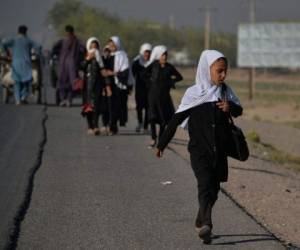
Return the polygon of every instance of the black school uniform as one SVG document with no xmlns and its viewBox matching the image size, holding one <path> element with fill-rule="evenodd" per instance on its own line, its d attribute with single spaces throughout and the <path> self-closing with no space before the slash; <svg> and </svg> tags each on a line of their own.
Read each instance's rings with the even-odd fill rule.
<svg viewBox="0 0 300 250">
<path fill-rule="evenodd" d="M 171 88 L 175 88 L 175 83 L 183 79 L 180 73 L 176 69 L 172 64 L 166 63 L 163 68 L 158 61 L 154 61 L 147 69 L 147 73 L 150 80 L 149 81 L 148 103 L 149 105 L 148 115 L 149 121 L 153 124 L 159 124 L 161 127 L 160 136 L 162 133 L 164 128 L 168 123 L 172 117 L 175 111 L 172 99 L 170 93 Z M 152 133 L 152 139 L 156 140 L 156 132 L 151 127 Z"/>
<path fill-rule="evenodd" d="M 147 82 L 148 84 L 149 80 L 147 77 L 147 67 L 144 66 L 140 64 L 139 59 L 138 59 L 133 62 L 132 67 L 132 73 L 135 79 L 135 93 L 136 109 L 137 113 L 138 121 L 139 124 L 143 124 L 144 129 L 147 129 L 148 125 L 148 97 Z M 144 119 L 143 116 L 143 110 L 145 111 L 144 115 Z"/>
<path fill-rule="evenodd" d="M 110 96 L 107 96 L 106 90 L 105 88 L 104 93 L 102 100 L 102 107 L 101 111 L 102 115 L 102 120 L 103 126 L 112 128 L 112 102 L 113 96 L 109 97 Z M 104 65 L 104 68 L 108 70 L 112 70 L 113 72 L 114 62 L 114 56 L 108 55 L 110 56 L 104 57 L 102 57 Z M 105 86 L 109 86 L 111 87 L 113 93 L 114 83 L 114 77 L 112 76 L 108 76 L 110 77 L 105 77 Z"/>
<path fill-rule="evenodd" d="M 127 106 L 128 100 L 128 95 L 132 88 L 131 86 L 128 86 L 129 72 L 129 69 L 117 73 L 118 84 L 117 82 L 116 87 L 115 93 L 116 91 L 118 95 L 118 118 L 120 126 L 125 126 L 128 121 L 128 104 Z"/>
<path fill-rule="evenodd" d="M 220 186 L 220 182 L 226 182 L 228 178 L 228 166 L 226 148 L 229 132 L 229 123 L 228 114 L 224 112 L 216 106 L 216 102 L 208 102 L 185 111 L 175 114 L 169 123 L 158 144 L 157 148 L 163 151 L 174 135 L 176 131 L 177 126 L 183 122 L 188 117 L 188 128 L 190 140 L 188 146 L 193 171 L 197 179 L 198 185 L 199 210 L 195 226 L 200 227 L 204 225 L 208 225 L 212 227 L 211 215 L 213 206 L 217 199 Z M 241 116 L 243 108 L 230 101 L 230 112 L 233 117 Z"/>
<path fill-rule="evenodd" d="M 102 91 L 104 87 L 104 79 L 102 76 L 100 71 L 102 70 L 104 66 L 102 60 L 99 63 L 95 58 L 90 60 L 86 60 L 82 63 L 82 67 L 85 73 L 85 84 L 82 92 L 83 102 L 83 106 L 82 115 L 86 117 L 88 125 L 90 129 L 98 128 L 98 122 L 100 113 L 101 105 Z"/>
<path fill-rule="evenodd" d="M 111 86 L 112 93 L 112 97 L 108 98 L 109 108 L 109 114 L 110 112 L 109 118 L 110 128 L 111 132 L 116 133 L 118 132 L 118 120 L 121 126 L 125 126 L 128 120 L 128 106 L 127 108 L 128 95 L 130 88 L 128 86 L 129 69 L 127 69 L 118 73 L 116 77 L 118 78 L 118 83 L 116 83 L 115 77 L 111 76 L 106 78 L 106 84 Z M 105 68 L 114 71 L 114 64 L 115 56 L 111 55 L 105 59 L 104 64 L 105 62 Z"/>
</svg>

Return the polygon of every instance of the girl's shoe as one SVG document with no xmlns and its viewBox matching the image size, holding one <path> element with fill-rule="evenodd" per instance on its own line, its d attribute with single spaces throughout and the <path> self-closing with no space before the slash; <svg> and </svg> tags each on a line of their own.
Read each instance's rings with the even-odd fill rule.
<svg viewBox="0 0 300 250">
<path fill-rule="evenodd" d="M 137 133 L 140 133 L 141 132 L 142 124 L 138 124 L 135 130 L 136 130 Z"/>
<path fill-rule="evenodd" d="M 99 128 L 94 128 L 93 132 L 95 133 L 93 134 L 97 136 L 100 135 L 100 131 Z"/>
<path fill-rule="evenodd" d="M 154 140 L 152 139 L 149 144 L 148 147 L 149 149 L 153 149 L 156 145 L 156 140 Z"/>
<path fill-rule="evenodd" d="M 60 102 L 59 106 L 62 107 L 66 105 L 66 100 L 64 100 Z"/>
<path fill-rule="evenodd" d="M 104 125 L 102 128 L 101 126 L 100 133 L 103 134 L 107 134 L 108 132 L 106 127 Z"/>
<path fill-rule="evenodd" d="M 205 226 L 200 227 L 198 233 L 199 236 L 202 240 L 204 244 L 210 244 L 211 242 L 211 227 L 207 225 L 203 225 Z"/>
<path fill-rule="evenodd" d="M 87 131 L 87 135 L 94 135 L 94 130 L 92 129 L 88 129 Z"/>
<path fill-rule="evenodd" d="M 149 129 L 148 128 L 144 128 L 142 132 L 144 134 L 149 134 Z"/>
</svg>

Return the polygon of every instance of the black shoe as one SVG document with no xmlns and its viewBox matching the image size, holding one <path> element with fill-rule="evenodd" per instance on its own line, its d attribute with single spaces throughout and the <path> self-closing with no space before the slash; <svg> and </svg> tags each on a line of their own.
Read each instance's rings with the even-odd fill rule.
<svg viewBox="0 0 300 250">
<path fill-rule="evenodd" d="M 204 244 L 210 244 L 211 242 L 211 227 L 207 225 L 205 225 L 200 228 L 199 229 L 198 234 L 199 236 L 202 240 Z"/>
<path fill-rule="evenodd" d="M 140 124 L 138 124 L 136 128 L 136 132 L 139 133 L 141 132 L 142 125 Z"/>
<path fill-rule="evenodd" d="M 153 149 L 156 145 L 156 139 L 152 139 L 148 145 L 149 150 L 150 149 Z"/>
</svg>

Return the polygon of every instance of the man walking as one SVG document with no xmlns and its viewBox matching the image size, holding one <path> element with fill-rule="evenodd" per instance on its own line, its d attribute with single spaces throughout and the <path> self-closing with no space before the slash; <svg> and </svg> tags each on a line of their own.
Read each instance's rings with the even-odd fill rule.
<svg viewBox="0 0 300 250">
<path fill-rule="evenodd" d="M 66 37 L 58 41 L 53 47 L 52 52 L 52 56 L 56 55 L 59 59 L 58 80 L 58 87 L 61 103 L 60 101 L 60 106 L 70 106 L 72 102 L 73 92 L 73 86 L 76 79 L 78 75 L 78 71 L 80 64 L 84 57 L 85 51 L 85 47 L 80 43 L 79 39 L 75 35 L 73 26 L 69 25 L 65 26 Z"/>
<path fill-rule="evenodd" d="M 41 52 L 41 47 L 34 41 L 27 37 L 27 32 L 28 28 L 24 25 L 18 26 L 18 35 L 14 38 L 3 41 L 3 46 L 5 50 L 6 50 L 8 54 L 12 53 L 12 77 L 14 81 L 14 91 L 15 101 L 16 105 L 20 105 L 22 103 L 27 103 L 27 98 L 29 90 L 30 85 L 32 81 L 32 73 L 31 54 L 31 50 L 34 49 L 39 55 Z"/>
</svg>

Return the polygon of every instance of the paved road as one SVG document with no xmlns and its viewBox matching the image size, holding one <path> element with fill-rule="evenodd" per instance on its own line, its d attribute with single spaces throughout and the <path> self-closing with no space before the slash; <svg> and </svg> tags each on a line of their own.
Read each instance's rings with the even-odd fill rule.
<svg viewBox="0 0 300 250">
<path fill-rule="evenodd" d="M 25 199 L 28 183 L 33 170 L 37 167 L 40 144 L 43 140 L 43 134 L 42 123 L 45 117 L 42 106 L 27 106 L 17 107 L 13 105 L 4 105 L 0 104 L 0 249 L 3 249 L 7 241 L 8 237 L 14 230 L 14 219 L 17 215 L 19 210 Z"/>
<path fill-rule="evenodd" d="M 148 137 L 141 135 L 135 135 L 132 131 L 134 126 L 130 123 L 126 130 L 122 130 L 120 135 L 112 137 L 90 137 L 85 134 L 85 124 L 79 113 L 79 108 L 64 108 L 48 107 L 47 133 L 48 137 L 41 167 L 35 177 L 34 187 L 31 203 L 21 227 L 20 237 L 18 241 L 18 249 L 42 249 L 156 249 L 232 249 L 284 249 L 284 247 L 225 196 L 221 194 L 215 210 L 215 234 L 221 236 L 210 246 L 203 246 L 194 231 L 193 225 L 197 207 L 196 183 L 189 164 L 171 151 L 166 151 L 164 159 L 159 160 L 154 157 L 154 152 L 145 147 Z M 161 185 L 162 181 L 172 181 L 172 185 Z"/>
<path fill-rule="evenodd" d="M 276 239 L 258 225 L 229 199 L 221 194 L 215 210 L 215 233 L 220 236 L 211 246 L 203 246 L 194 231 L 193 225 L 197 207 L 196 184 L 189 163 L 168 150 L 162 160 L 155 159 L 153 151 L 146 148 L 148 137 L 143 135 L 137 135 L 133 133 L 134 124 L 129 124 L 128 128 L 122 130 L 120 135 L 112 137 L 90 137 L 85 134 L 85 121 L 79 116 L 80 108 L 59 108 L 49 105 L 46 110 L 41 106 L 30 105 L 19 107 L 12 105 L 0 105 L 0 174 L 0 250 L 7 244 L 9 234 L 13 235 L 18 249 L 32 250 L 63 249 L 210 249 L 285 249 Z M 39 164 L 41 145 L 46 137 L 42 126 L 47 114 L 46 128 L 47 139 L 42 157 L 42 164 Z M 54 101 L 53 92 L 46 88 L 48 102 Z M 36 170 L 33 185 L 29 186 L 33 170 Z M 26 218 L 22 221 L 15 221 L 14 217 L 19 219 L 23 212 Z M 172 181 L 171 185 L 161 185 L 162 181 Z"/>
</svg>

